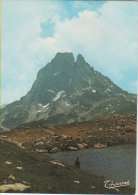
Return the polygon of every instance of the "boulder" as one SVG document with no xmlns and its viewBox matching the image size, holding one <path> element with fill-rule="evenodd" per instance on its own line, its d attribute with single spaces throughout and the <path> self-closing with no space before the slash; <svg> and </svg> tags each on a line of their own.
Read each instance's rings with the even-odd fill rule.
<svg viewBox="0 0 138 195">
<path fill-rule="evenodd" d="M 5 192 L 10 190 L 17 191 L 23 191 L 31 187 L 28 185 L 27 185 L 20 183 L 16 183 L 14 184 L 8 184 L 0 185 L 0 192 Z"/>
<path fill-rule="evenodd" d="M 94 148 L 98 149 L 107 147 L 107 142 L 106 144 L 96 143 L 98 144 L 94 144 Z"/>
<path fill-rule="evenodd" d="M 72 181 L 75 183 L 80 184 L 80 181 Z"/>
<path fill-rule="evenodd" d="M 99 131 L 103 131 L 103 128 L 99 128 Z"/>
<path fill-rule="evenodd" d="M 69 136 L 67 135 L 61 135 L 61 139 L 65 140 L 69 139 Z"/>
<path fill-rule="evenodd" d="M 71 151 L 77 151 L 78 149 L 78 148 L 70 146 L 69 148 L 68 146 L 68 150 Z"/>
<path fill-rule="evenodd" d="M 65 167 L 65 165 L 59 162 L 54 161 L 50 161 L 52 164 L 57 165 L 63 167 Z"/>
<path fill-rule="evenodd" d="M 65 140 L 68 142 L 72 142 L 72 140 L 70 139 Z"/>
<path fill-rule="evenodd" d="M 9 179 L 14 180 L 15 180 L 15 178 L 12 174 L 8 176 Z"/>
<path fill-rule="evenodd" d="M 53 153 L 59 152 L 61 150 L 57 147 L 55 147 L 51 149 L 50 152 Z"/>
<path fill-rule="evenodd" d="M 48 129 L 46 131 L 52 135 L 56 134 L 52 131 L 53 130 Z"/>
<path fill-rule="evenodd" d="M 93 189 L 97 188 L 95 186 L 91 186 L 92 190 Z"/>
<path fill-rule="evenodd" d="M 10 165 L 13 163 L 10 161 L 6 161 L 5 164 Z"/>
<path fill-rule="evenodd" d="M 86 147 L 82 144 L 77 144 L 78 149 L 80 149 L 80 150 L 85 148 Z"/>
<path fill-rule="evenodd" d="M 55 136 L 54 134 L 53 139 L 58 140 L 59 140 L 60 136 L 56 135 Z"/>
<path fill-rule="evenodd" d="M 1 135 L 0 138 L 7 138 L 9 136 L 4 135 Z"/>
<path fill-rule="evenodd" d="M 119 130 L 121 129 L 121 126 L 116 126 L 116 129 Z"/>
<path fill-rule="evenodd" d="M 25 149 L 25 147 L 21 145 L 24 145 L 21 143 L 19 143 L 17 144 L 20 148 Z"/>
<path fill-rule="evenodd" d="M 16 167 L 17 170 L 23 170 L 23 167 L 17 166 L 19 167 Z"/>
<path fill-rule="evenodd" d="M 43 145 L 45 143 L 43 142 L 38 142 L 34 145 L 38 146 L 39 145 Z"/>
<path fill-rule="evenodd" d="M 36 149 L 36 152 L 41 153 L 48 153 L 48 150 L 38 149 Z"/>
<path fill-rule="evenodd" d="M 84 143 L 81 144 L 86 148 L 88 147 L 88 144 Z"/>
</svg>

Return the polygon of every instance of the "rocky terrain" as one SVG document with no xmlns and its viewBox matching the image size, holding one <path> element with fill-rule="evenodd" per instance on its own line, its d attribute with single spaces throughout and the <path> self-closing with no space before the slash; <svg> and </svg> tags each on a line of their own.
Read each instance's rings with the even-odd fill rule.
<svg viewBox="0 0 138 195">
<path fill-rule="evenodd" d="M 29 193 L 64 193 L 81 194 L 85 193 L 94 194 L 114 194 L 118 193 L 123 194 L 134 194 L 134 189 L 130 187 L 121 187 L 117 190 L 113 189 L 106 189 L 104 186 L 104 178 L 97 176 L 84 172 L 77 168 L 73 167 L 67 165 L 62 162 L 54 160 L 47 155 L 41 154 L 36 153 L 38 152 L 33 152 L 26 150 L 28 149 L 21 148 L 14 144 L 4 140 L 3 141 L 1 137 L 0 144 L 0 152 L 1 156 L 0 161 L 0 192 Z"/>
<path fill-rule="evenodd" d="M 7 128 L 11 129 L 20 126 L 21 124 L 28 123 L 32 121 L 39 121 L 44 123 L 48 126 L 53 126 L 63 124 L 69 124 L 75 122 L 80 122 L 90 120 L 97 117 L 102 116 L 117 114 L 128 115 L 132 114 L 136 114 L 136 103 L 137 103 L 135 94 L 131 94 L 125 91 L 112 82 L 108 77 L 104 76 L 87 63 L 82 55 L 79 54 L 76 59 L 74 57 L 72 53 L 57 53 L 55 57 L 43 68 L 39 71 L 31 89 L 26 95 L 19 100 L 5 106 L 0 113 L 1 121 L 1 131 L 7 131 Z"/>
<path fill-rule="evenodd" d="M 119 115 L 114 115 L 112 116 L 107 116 L 97 119 L 91 121 L 76 123 L 69 124 L 52 127 L 46 127 L 45 125 L 33 123 L 25 124 L 7 133 L 1 134 L 0 139 L 5 140 L 9 142 L 14 143 L 21 148 L 25 149 L 39 153 L 52 153 L 62 151 L 75 151 L 77 150 L 98 147 L 98 148 L 111 146 L 112 145 L 130 143 L 136 143 L 136 115 L 125 116 Z"/>
</svg>

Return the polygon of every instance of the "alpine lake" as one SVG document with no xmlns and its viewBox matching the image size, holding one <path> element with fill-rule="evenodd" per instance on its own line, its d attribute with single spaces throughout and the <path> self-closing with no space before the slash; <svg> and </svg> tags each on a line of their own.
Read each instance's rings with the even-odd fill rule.
<svg viewBox="0 0 138 195">
<path fill-rule="evenodd" d="M 135 188 L 136 168 L 136 144 L 126 144 L 122 145 L 112 146 L 106 148 L 96 149 L 88 149 L 76 151 L 69 151 L 61 152 L 50 154 L 51 157 L 55 159 L 61 160 L 61 161 L 73 166 L 74 166 L 76 158 L 79 157 L 80 163 L 81 163 L 80 167 L 81 169 L 94 175 L 104 176 L 106 180 L 110 180 L 114 182 L 124 182 L 129 181 L 131 186 Z"/>
</svg>

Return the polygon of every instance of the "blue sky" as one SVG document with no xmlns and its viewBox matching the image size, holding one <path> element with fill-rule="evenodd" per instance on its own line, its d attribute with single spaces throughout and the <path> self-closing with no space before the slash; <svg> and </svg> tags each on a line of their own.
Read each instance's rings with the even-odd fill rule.
<svg viewBox="0 0 138 195">
<path fill-rule="evenodd" d="M 33 83 L 36 78 L 37 72 L 51 60 L 57 52 L 73 52 L 75 56 L 80 53 L 85 57 L 86 61 L 96 69 L 108 77 L 120 87 L 132 93 L 136 93 L 137 73 L 136 74 L 138 59 L 137 51 L 138 49 L 138 6 L 137 2 L 121 1 L 81 1 L 55 0 L 51 1 L 47 0 L 36 1 L 32 0 L 24 1 L 10 0 L 2 1 L 2 104 L 9 103 L 15 100 L 19 100 L 23 96 L 29 91 Z"/>
</svg>

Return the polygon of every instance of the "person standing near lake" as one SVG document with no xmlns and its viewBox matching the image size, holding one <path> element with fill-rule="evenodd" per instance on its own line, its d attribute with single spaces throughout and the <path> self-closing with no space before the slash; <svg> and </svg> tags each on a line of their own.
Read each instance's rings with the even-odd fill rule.
<svg viewBox="0 0 138 195">
<path fill-rule="evenodd" d="M 75 163 L 75 167 L 79 168 L 80 170 L 80 162 L 78 157 L 77 156 Z"/>
</svg>

